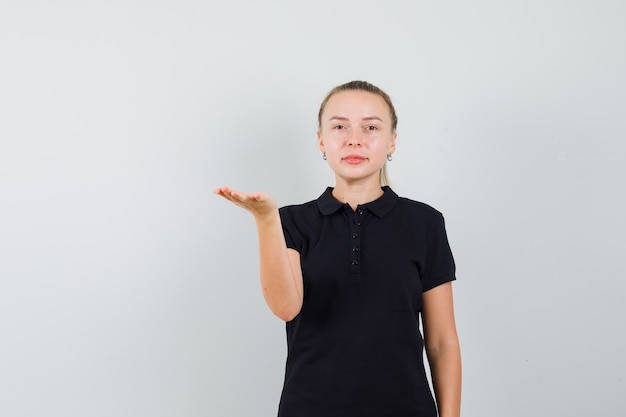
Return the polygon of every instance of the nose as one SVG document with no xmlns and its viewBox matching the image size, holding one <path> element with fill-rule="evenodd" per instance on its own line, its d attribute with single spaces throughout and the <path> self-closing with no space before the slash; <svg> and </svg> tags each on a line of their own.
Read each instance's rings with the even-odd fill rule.
<svg viewBox="0 0 626 417">
<path fill-rule="evenodd" d="M 353 129 L 351 133 L 348 140 L 348 145 L 351 146 L 361 146 L 362 142 L 361 141 L 360 133 L 357 129 Z"/>
</svg>

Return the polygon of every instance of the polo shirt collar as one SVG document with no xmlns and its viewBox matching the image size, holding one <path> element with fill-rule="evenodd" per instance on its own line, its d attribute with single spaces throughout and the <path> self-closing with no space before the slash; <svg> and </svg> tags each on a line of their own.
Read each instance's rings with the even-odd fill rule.
<svg viewBox="0 0 626 417">
<path fill-rule="evenodd" d="M 389 186 L 384 186 L 382 187 L 384 194 L 376 200 L 373 201 L 362 206 L 365 207 L 378 217 L 382 217 L 389 213 L 392 209 L 396 203 L 399 197 Z"/>
<path fill-rule="evenodd" d="M 373 201 L 359 206 L 365 208 L 366 208 L 378 217 L 382 217 L 389 213 L 398 199 L 398 195 L 388 186 L 383 186 L 384 195 Z M 334 213 L 344 206 L 344 204 L 335 199 L 332 194 L 333 187 L 327 187 L 323 194 L 317 200 L 318 207 L 322 214 L 329 215 Z"/>
</svg>

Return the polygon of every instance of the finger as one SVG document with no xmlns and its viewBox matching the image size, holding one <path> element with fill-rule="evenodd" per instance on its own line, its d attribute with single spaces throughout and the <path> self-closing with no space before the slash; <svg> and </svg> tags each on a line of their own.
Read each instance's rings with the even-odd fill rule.
<svg viewBox="0 0 626 417">
<path fill-rule="evenodd" d="M 234 190 L 229 190 L 229 196 L 236 200 L 241 201 L 245 201 L 249 199 L 249 194 L 247 193 Z"/>
<path fill-rule="evenodd" d="M 226 186 L 222 186 L 215 189 L 214 188 L 214 193 L 220 195 L 224 196 L 230 193 L 231 189 L 230 188 Z"/>
<path fill-rule="evenodd" d="M 215 190 L 215 193 L 222 196 L 227 199 L 231 200 L 236 199 L 240 199 L 243 194 L 246 194 L 244 193 L 238 192 L 226 186 L 224 186 Z"/>
<path fill-rule="evenodd" d="M 263 203 L 267 201 L 268 197 L 267 193 L 263 192 L 259 192 L 251 193 L 234 190 L 227 186 L 223 186 L 215 190 L 216 194 L 220 195 L 220 196 L 237 205 L 246 209 L 251 210 L 256 203 Z"/>
<path fill-rule="evenodd" d="M 215 190 L 215 193 L 221 197 L 235 204 L 240 205 L 241 201 L 239 193 L 236 192 L 228 187 L 224 186 L 219 188 Z"/>
<path fill-rule="evenodd" d="M 230 200 L 231 199 L 230 190 L 227 188 L 229 187 L 221 187 L 214 190 L 214 193 L 226 199 Z"/>
</svg>

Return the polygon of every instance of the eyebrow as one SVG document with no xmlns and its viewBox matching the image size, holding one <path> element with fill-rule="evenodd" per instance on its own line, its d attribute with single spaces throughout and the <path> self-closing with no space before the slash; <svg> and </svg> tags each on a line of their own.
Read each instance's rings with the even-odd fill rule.
<svg viewBox="0 0 626 417">
<path fill-rule="evenodd" d="M 380 118 L 376 116 L 369 116 L 361 119 L 362 120 L 366 121 L 375 120 L 382 122 L 384 121 Z M 345 117 L 337 116 L 333 116 L 328 119 L 328 121 L 336 120 L 343 121 L 348 121 L 349 119 Z"/>
</svg>

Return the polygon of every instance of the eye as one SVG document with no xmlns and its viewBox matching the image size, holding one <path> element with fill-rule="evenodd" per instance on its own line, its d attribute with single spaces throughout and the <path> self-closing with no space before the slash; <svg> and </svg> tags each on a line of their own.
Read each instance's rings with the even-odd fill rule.
<svg viewBox="0 0 626 417">
<path fill-rule="evenodd" d="M 345 129 L 345 126 L 340 124 L 338 125 L 333 126 L 333 129 L 337 130 L 341 130 Z"/>
<path fill-rule="evenodd" d="M 371 131 L 379 130 L 378 129 L 378 127 L 374 125 L 370 125 L 366 127 L 366 130 Z"/>
</svg>

